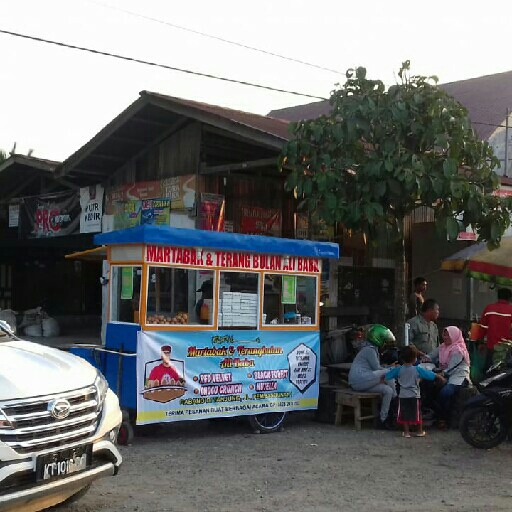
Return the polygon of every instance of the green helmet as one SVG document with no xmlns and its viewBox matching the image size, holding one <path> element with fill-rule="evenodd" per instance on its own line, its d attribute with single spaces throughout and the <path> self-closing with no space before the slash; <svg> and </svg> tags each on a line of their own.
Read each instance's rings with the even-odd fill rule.
<svg viewBox="0 0 512 512">
<path fill-rule="evenodd" d="M 374 345 L 378 347 L 383 347 L 385 344 L 395 342 L 395 337 L 390 329 L 380 324 L 374 324 L 369 330 L 367 334 L 367 340 Z"/>
</svg>

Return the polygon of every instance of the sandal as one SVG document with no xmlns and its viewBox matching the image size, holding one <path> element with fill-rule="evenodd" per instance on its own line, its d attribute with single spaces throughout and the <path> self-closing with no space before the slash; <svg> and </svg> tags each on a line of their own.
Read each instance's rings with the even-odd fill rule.
<svg viewBox="0 0 512 512">
<path fill-rule="evenodd" d="M 415 435 L 415 437 L 424 437 L 428 434 L 424 431 L 420 431 L 422 432 L 417 432 Z"/>
<path fill-rule="evenodd" d="M 402 437 L 407 438 L 411 438 L 411 437 L 410 433 L 407 433 L 407 434 L 404 432 L 401 433 Z"/>
</svg>

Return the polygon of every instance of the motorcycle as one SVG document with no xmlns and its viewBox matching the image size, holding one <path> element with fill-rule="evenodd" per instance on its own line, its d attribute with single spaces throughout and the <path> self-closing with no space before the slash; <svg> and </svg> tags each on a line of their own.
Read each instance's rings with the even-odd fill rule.
<svg viewBox="0 0 512 512">
<path fill-rule="evenodd" d="M 480 393 L 471 398 L 465 403 L 459 424 L 459 429 L 464 440 L 473 447 L 484 449 L 489 449 L 497 446 L 504 441 L 511 432 L 512 421 L 512 351 L 508 350 L 505 359 L 493 365 L 487 370 L 484 380 L 475 385 Z"/>
</svg>

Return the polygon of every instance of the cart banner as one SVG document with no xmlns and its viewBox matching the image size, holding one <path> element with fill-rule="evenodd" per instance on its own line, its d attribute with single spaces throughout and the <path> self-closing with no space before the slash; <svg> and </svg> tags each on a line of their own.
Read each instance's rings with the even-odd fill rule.
<svg viewBox="0 0 512 512">
<path fill-rule="evenodd" d="M 142 201 L 141 224 L 162 225 L 168 226 L 170 223 L 170 210 L 171 200 L 167 198 L 162 198 L 158 199 L 151 199 Z"/>
<path fill-rule="evenodd" d="M 20 207 L 19 230 L 19 234 L 20 238 L 50 238 L 79 233 L 80 219 L 80 203 L 78 194 L 73 191 L 53 195 L 24 198 Z"/>
<path fill-rule="evenodd" d="M 181 266 L 179 267 L 196 266 L 226 269 L 263 270 L 288 271 L 296 273 L 321 273 L 321 260 L 317 258 L 296 256 L 287 256 L 230 251 L 219 251 L 194 248 L 163 246 L 148 244 L 145 251 L 145 262 L 150 263 L 160 263 Z"/>
<path fill-rule="evenodd" d="M 93 186 L 80 188 L 80 204 L 81 208 L 80 223 L 80 233 L 93 233 L 102 231 L 102 213 L 104 189 L 101 185 L 95 185 Z"/>
<path fill-rule="evenodd" d="M 260 414 L 270 412 L 316 409 L 318 404 L 320 352 L 319 332 L 221 331 L 182 332 L 156 331 L 139 331 L 137 347 L 137 424 L 143 424 Z"/>
<path fill-rule="evenodd" d="M 281 236 L 281 212 L 279 209 L 252 207 L 244 207 L 241 208 L 240 228 L 240 232 L 246 234 L 261 235 L 279 237 Z"/>
</svg>

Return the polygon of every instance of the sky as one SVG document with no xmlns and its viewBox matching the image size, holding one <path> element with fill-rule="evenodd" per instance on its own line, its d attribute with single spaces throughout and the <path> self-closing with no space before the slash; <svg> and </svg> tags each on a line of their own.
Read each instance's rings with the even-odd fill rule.
<svg viewBox="0 0 512 512">
<path fill-rule="evenodd" d="M 401 63 L 409 58 L 413 74 L 438 76 L 443 83 L 512 70 L 510 55 L 512 36 L 508 26 L 512 12 L 512 2 L 505 0 L 484 3 L 440 0 L 426 2 L 394 0 L 370 0 L 355 2 L 328 0 L 305 1 L 301 0 L 187 0 L 0 0 L 0 29 L 228 78 L 327 98 L 337 83 L 343 83 L 346 69 L 358 66 L 366 67 L 370 78 L 381 79 L 388 85 L 393 84 Z M 16 152 L 56 160 L 63 160 L 79 149 L 117 115 L 137 99 L 140 91 L 147 90 L 264 115 L 271 110 L 316 101 L 309 98 L 230 83 L 92 54 L 0 33 L 0 148 L 9 153 L 16 142 Z M 320 67 L 301 64 L 289 59 L 301 60 Z M 214 38 L 222 38 L 239 44 L 230 44 Z M 250 50 L 239 45 L 249 46 L 263 51 Z M 279 58 L 268 53 L 280 54 L 288 59 Z"/>
</svg>

